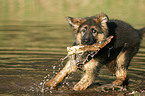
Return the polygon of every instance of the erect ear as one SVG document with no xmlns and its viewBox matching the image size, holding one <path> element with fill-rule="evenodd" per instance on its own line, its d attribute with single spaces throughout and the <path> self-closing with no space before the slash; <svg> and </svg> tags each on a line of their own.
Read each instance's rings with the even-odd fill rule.
<svg viewBox="0 0 145 96">
<path fill-rule="evenodd" d="M 81 23 L 81 19 L 79 18 L 67 17 L 66 18 L 66 19 L 70 25 L 74 30 L 78 29 L 78 27 L 79 27 Z"/>
<path fill-rule="evenodd" d="M 109 19 L 107 15 L 103 13 L 99 15 L 99 20 L 100 18 L 101 23 L 105 23 L 109 21 Z"/>
<path fill-rule="evenodd" d="M 98 26 L 99 24 L 102 30 L 103 34 L 101 33 L 97 35 L 98 41 L 100 41 L 106 38 L 108 34 L 108 28 L 107 23 L 109 20 L 108 16 L 105 14 L 104 13 L 94 16 L 96 17 L 95 20 L 97 24 L 98 22 Z"/>
<path fill-rule="evenodd" d="M 95 18 L 96 16 L 99 21 L 100 24 L 101 22 L 101 25 L 105 28 L 107 28 L 107 23 L 109 20 L 108 16 L 106 14 L 102 13 L 103 14 L 96 15 Z"/>
</svg>

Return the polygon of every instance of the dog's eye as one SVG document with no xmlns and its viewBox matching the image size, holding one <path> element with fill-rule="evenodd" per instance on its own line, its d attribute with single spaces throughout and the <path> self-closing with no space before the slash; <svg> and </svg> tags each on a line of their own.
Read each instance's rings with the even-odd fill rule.
<svg viewBox="0 0 145 96">
<path fill-rule="evenodd" d="M 92 29 L 92 33 L 96 33 L 97 31 L 97 29 L 96 31 L 93 27 Z"/>
<path fill-rule="evenodd" d="M 83 32 L 85 32 L 87 29 L 87 27 L 84 27 L 82 31 Z"/>
</svg>

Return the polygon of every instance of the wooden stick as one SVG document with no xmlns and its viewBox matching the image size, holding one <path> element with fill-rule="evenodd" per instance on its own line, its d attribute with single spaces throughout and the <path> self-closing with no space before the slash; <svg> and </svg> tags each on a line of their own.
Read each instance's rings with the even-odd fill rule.
<svg viewBox="0 0 145 96">
<path fill-rule="evenodd" d="M 114 36 L 109 36 L 109 37 L 92 45 L 80 45 L 69 47 L 67 47 L 68 55 L 72 55 L 86 52 L 87 51 L 93 51 L 98 52 L 98 51 L 109 43 L 113 37 Z"/>
</svg>

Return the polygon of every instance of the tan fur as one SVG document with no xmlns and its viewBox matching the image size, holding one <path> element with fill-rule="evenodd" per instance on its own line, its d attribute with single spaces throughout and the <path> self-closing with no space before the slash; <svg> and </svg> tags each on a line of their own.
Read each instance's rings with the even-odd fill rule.
<svg viewBox="0 0 145 96">
<path fill-rule="evenodd" d="M 86 19 L 76 18 L 74 18 L 72 22 L 72 24 L 76 25 L 74 26 L 73 27 L 75 35 L 77 35 L 77 31 L 79 30 L 79 26 L 86 21 Z"/>
<path fill-rule="evenodd" d="M 125 56 L 126 52 L 123 52 L 121 51 L 117 58 L 117 62 L 116 60 L 117 64 L 117 68 L 116 73 L 117 80 L 114 81 L 113 84 L 118 85 L 122 85 L 124 80 L 126 79 L 127 75 L 127 70 L 123 67 L 125 60 Z"/>
<path fill-rule="evenodd" d="M 82 38 L 81 33 L 77 33 L 76 37 L 79 45 L 81 45 L 81 40 Z"/>
<path fill-rule="evenodd" d="M 85 74 L 84 72 L 83 76 L 79 82 L 75 85 L 73 89 L 76 90 L 84 90 L 90 85 L 91 85 L 94 79 L 94 70 L 96 67 L 97 65 L 98 67 L 98 63 L 95 59 L 91 59 L 88 63 L 85 64 L 83 68 L 85 70 Z"/>
<path fill-rule="evenodd" d="M 105 35 L 103 34 L 98 34 L 97 37 L 98 41 L 102 41 L 105 37 Z"/>
<path fill-rule="evenodd" d="M 119 55 L 117 57 L 117 61 L 118 67 L 120 67 L 124 64 L 126 51 L 124 52 L 121 51 Z"/>
<path fill-rule="evenodd" d="M 108 34 L 108 28 L 107 28 L 106 22 L 104 22 L 102 24 L 99 19 L 93 19 L 98 25 L 102 25 L 100 26 L 102 30 L 102 33 L 100 33 L 96 36 L 96 39 L 98 39 L 98 41 L 100 41 L 106 38 Z M 97 29 L 96 27 L 95 29 Z M 101 24 L 100 23 L 101 23 Z M 99 31 L 98 31 L 99 32 Z"/>
<path fill-rule="evenodd" d="M 77 70 L 76 61 L 74 60 L 69 60 L 63 69 L 52 79 L 47 82 L 46 85 L 51 87 L 55 87 L 56 86 L 63 80 L 66 75 L 72 73 L 70 72 L 75 72 Z"/>
</svg>

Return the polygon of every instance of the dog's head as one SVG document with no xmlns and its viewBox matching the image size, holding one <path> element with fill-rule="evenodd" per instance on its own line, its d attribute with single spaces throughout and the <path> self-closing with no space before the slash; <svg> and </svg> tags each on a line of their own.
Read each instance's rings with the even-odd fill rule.
<svg viewBox="0 0 145 96">
<path fill-rule="evenodd" d="M 108 16 L 105 14 L 98 14 L 100 15 L 92 16 L 93 17 L 80 18 L 66 17 L 66 18 L 68 22 L 71 26 L 74 32 L 76 41 L 75 40 L 75 44 L 80 45 L 80 44 L 87 45 L 91 45 L 97 42 L 98 41 L 100 41 L 107 37 L 108 33 L 108 30 L 107 23 L 109 20 Z"/>
</svg>

